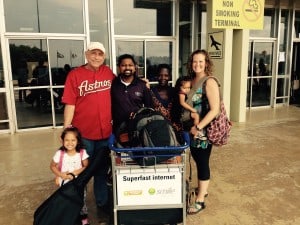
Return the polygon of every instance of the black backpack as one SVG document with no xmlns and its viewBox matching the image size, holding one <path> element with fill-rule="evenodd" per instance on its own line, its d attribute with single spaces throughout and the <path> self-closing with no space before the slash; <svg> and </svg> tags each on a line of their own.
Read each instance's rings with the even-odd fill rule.
<svg viewBox="0 0 300 225">
<path fill-rule="evenodd" d="M 158 147 L 175 146 L 179 146 L 176 136 L 175 132 L 170 122 L 160 113 L 151 108 L 145 107 L 139 110 L 131 116 L 128 122 L 128 131 L 129 143 L 131 147 Z"/>
<path fill-rule="evenodd" d="M 136 147 L 140 148 L 147 147 L 148 151 L 132 151 L 132 155 L 134 160 L 140 165 L 147 166 L 156 164 L 166 160 L 176 155 L 180 154 L 182 150 L 179 151 L 173 148 L 169 149 L 156 151 L 154 147 L 171 147 L 180 146 L 178 140 L 177 142 L 176 134 L 173 127 L 169 121 L 160 113 L 151 108 L 144 107 L 139 110 L 131 116 L 127 124 L 129 144 L 130 147 Z M 153 151 L 148 148 L 149 147 L 153 147 Z"/>
</svg>

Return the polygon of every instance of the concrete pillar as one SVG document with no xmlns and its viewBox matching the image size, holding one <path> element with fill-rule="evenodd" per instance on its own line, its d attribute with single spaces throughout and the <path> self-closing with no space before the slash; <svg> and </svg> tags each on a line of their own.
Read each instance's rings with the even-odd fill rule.
<svg viewBox="0 0 300 225">
<path fill-rule="evenodd" d="M 245 29 L 243 30 L 233 30 L 233 40 L 232 63 L 231 83 L 230 112 L 230 119 L 234 121 L 241 122 L 246 122 L 246 109 L 247 87 L 248 60 L 249 42 L 249 30 Z"/>
<path fill-rule="evenodd" d="M 207 1 L 207 48 L 208 50 L 211 46 L 212 41 L 209 34 L 216 35 L 224 38 L 220 41 L 221 38 L 217 41 L 221 44 L 219 47 L 221 51 L 221 58 L 213 58 L 214 68 L 214 75 L 220 80 L 221 84 L 221 90 L 223 98 L 228 115 L 230 115 L 230 107 L 231 83 L 232 49 L 232 39 L 233 33 L 232 29 L 212 29 L 212 1 Z"/>
<path fill-rule="evenodd" d="M 215 68 L 214 72 L 215 76 L 219 78 L 222 86 L 221 90 L 226 109 L 231 120 L 238 122 L 245 122 L 246 118 L 246 108 L 247 86 L 248 57 L 249 35 L 249 30 L 216 29 L 212 29 L 212 1 L 207 1 L 207 48 L 208 50 L 211 44 L 210 34 L 217 34 L 223 37 L 222 45 L 218 47 L 222 50 L 222 57 L 218 58 L 213 58 Z"/>
</svg>

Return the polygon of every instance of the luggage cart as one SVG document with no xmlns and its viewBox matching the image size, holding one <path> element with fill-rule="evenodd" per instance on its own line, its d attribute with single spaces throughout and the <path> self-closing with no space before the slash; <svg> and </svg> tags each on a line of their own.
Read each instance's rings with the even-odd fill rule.
<svg viewBox="0 0 300 225">
<path fill-rule="evenodd" d="M 185 144 L 181 146 L 171 147 L 146 147 L 124 148 L 119 148 L 115 146 L 115 137 L 113 134 L 109 139 L 109 145 L 111 152 L 113 180 L 113 197 L 114 201 L 113 208 L 113 213 L 114 225 L 142 225 L 165 224 L 173 225 L 176 224 L 186 224 L 186 161 L 186 151 L 189 146 L 189 137 L 187 133 L 183 133 Z M 143 151 L 149 151 L 153 152 L 154 161 L 160 157 L 167 157 L 166 161 L 156 160 L 160 162 L 150 166 L 136 164 L 135 157 L 145 157 L 145 155 L 140 155 L 136 156 L 133 152 L 140 152 Z M 165 155 L 166 151 L 170 151 L 172 155 Z M 162 156 L 160 152 L 164 152 Z"/>
</svg>

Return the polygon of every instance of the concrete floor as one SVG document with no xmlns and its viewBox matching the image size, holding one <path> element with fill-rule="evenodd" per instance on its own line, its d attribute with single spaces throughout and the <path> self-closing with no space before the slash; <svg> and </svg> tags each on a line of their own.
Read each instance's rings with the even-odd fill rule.
<svg viewBox="0 0 300 225">
<path fill-rule="evenodd" d="M 299 107 L 291 106 L 286 108 L 264 109 L 255 110 L 247 114 L 247 123 L 234 123 L 229 145 L 219 148 L 215 148 L 212 153 L 211 162 L 212 174 L 209 195 L 206 201 L 207 208 L 198 214 L 187 217 L 187 225 L 249 225 L 267 225 L 272 224 L 277 225 L 300 224 L 300 111 Z M 5 134 L 0 134 L 0 218 L 1 224 L 10 225 L 27 225 L 32 224 L 34 211 L 56 188 L 53 181 L 53 175 L 50 171 L 49 164 L 55 150 L 60 146 L 59 137 L 61 130 L 47 130 L 18 133 L 13 135 Z M 93 225 L 100 223 L 96 218 L 96 211 L 92 195 L 88 193 L 88 205 L 90 209 L 90 220 Z M 91 193 L 91 181 L 87 187 Z"/>
</svg>

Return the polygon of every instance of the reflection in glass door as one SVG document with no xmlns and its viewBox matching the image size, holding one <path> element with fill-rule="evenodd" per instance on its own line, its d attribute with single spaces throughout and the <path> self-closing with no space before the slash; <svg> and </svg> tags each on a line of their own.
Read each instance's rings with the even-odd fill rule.
<svg viewBox="0 0 300 225">
<path fill-rule="evenodd" d="M 299 83 L 300 77 L 300 42 L 294 42 L 293 45 L 293 49 L 292 68 L 291 84 L 290 97 L 290 104 L 295 104 L 300 105 L 300 81 Z"/>
<path fill-rule="evenodd" d="M 6 95 L 6 91 L 5 86 L 6 88 L 5 81 L 3 63 L 2 59 L 3 59 L 2 55 L 1 44 L 0 45 L 0 109 L 1 107 L 0 114 L 0 132 L 8 131 L 10 127 L 9 126 L 9 120 L 7 106 Z"/>
<path fill-rule="evenodd" d="M 10 39 L 9 44 L 11 64 L 11 75 L 13 82 L 15 108 L 14 111 L 17 129 L 23 129 L 39 127 L 54 127 L 63 125 L 63 113 L 64 107 L 61 101 L 65 79 L 68 73 L 71 69 L 84 63 L 84 42 L 81 40 L 64 40 L 42 39 Z"/>
<path fill-rule="evenodd" d="M 48 126 L 52 125 L 52 119 L 51 114 L 42 112 L 42 105 L 48 91 L 49 85 L 48 55 L 47 47 L 47 43 L 45 39 L 28 40 L 10 39 L 9 44 L 11 67 L 11 74 L 13 82 L 13 86 L 15 103 L 15 113 L 17 129 L 28 128 L 43 126 Z"/>
<path fill-rule="evenodd" d="M 274 43 L 272 42 L 251 42 L 249 46 L 250 46 L 249 53 L 248 71 L 247 92 L 247 107 L 267 106 L 271 105 L 271 98 L 272 76 L 273 55 Z"/>
<path fill-rule="evenodd" d="M 73 68 L 84 64 L 85 57 L 84 56 L 84 42 L 81 40 L 54 40 L 52 39 L 48 41 L 49 45 L 49 61 L 50 73 L 51 85 L 48 91 L 48 101 L 46 104 L 48 112 L 52 111 L 53 118 L 53 122 L 56 126 L 63 125 L 63 114 L 64 106 L 61 102 L 61 98 L 63 94 L 63 90 L 65 81 L 68 74 Z"/>
<path fill-rule="evenodd" d="M 130 54 L 134 56 L 137 62 L 138 66 L 138 77 L 146 77 L 151 82 L 156 81 L 157 67 L 160 64 L 168 64 L 172 69 L 172 61 L 173 41 L 155 41 L 149 40 L 143 41 L 125 40 L 116 40 L 116 57 L 126 53 L 126 54 Z"/>
</svg>

